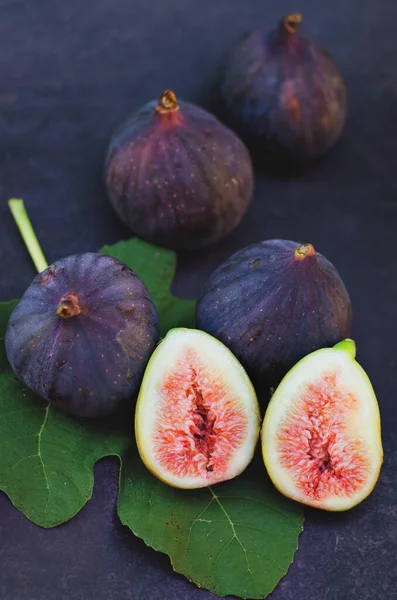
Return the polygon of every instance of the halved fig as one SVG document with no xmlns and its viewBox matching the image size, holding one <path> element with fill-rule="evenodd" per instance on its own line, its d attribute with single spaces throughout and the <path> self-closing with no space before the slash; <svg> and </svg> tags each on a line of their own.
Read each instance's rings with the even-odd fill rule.
<svg viewBox="0 0 397 600">
<path fill-rule="evenodd" d="M 233 354 L 218 340 L 199 330 L 179 328 L 170 331 L 154 352 L 147 366 L 136 406 L 135 429 L 138 451 L 147 468 L 156 476 L 169 485 L 180 488 L 201 488 L 232 478 L 240 474 L 251 461 L 259 435 L 260 422 L 258 402 L 254 389 L 245 371 Z"/>
<path fill-rule="evenodd" d="M 266 412 L 261 433 L 263 458 L 269 475 L 277 489 L 285 495 L 297 501 L 314 507 L 331 511 L 347 510 L 358 504 L 370 494 L 378 479 L 383 457 L 379 408 L 370 380 L 363 369 L 355 360 L 355 342 L 347 338 L 332 348 L 315 351 L 300 361 L 284 378 L 272 397 Z"/>
</svg>

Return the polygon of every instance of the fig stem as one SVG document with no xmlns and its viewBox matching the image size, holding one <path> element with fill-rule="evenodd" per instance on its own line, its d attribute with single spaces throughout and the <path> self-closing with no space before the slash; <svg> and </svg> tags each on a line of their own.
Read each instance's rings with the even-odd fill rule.
<svg viewBox="0 0 397 600">
<path fill-rule="evenodd" d="M 45 258 L 24 205 L 24 201 L 21 199 L 14 199 L 9 199 L 8 204 L 11 212 L 25 243 L 26 247 L 39 274 L 40 273 L 49 267 Z"/>
<path fill-rule="evenodd" d="M 165 90 L 161 95 L 158 102 L 158 111 L 162 113 L 166 113 L 179 110 L 179 105 L 178 105 L 175 93 L 171 90 Z"/>
<path fill-rule="evenodd" d="M 81 312 L 77 297 L 73 294 L 69 294 L 61 299 L 56 311 L 57 316 L 66 319 L 75 316 L 79 315 Z"/>
<path fill-rule="evenodd" d="M 355 359 L 356 353 L 356 346 L 355 341 L 349 338 L 347 338 L 342 341 L 336 344 L 333 348 L 336 350 L 340 350 L 346 352 L 350 355 L 352 359 Z"/>
<path fill-rule="evenodd" d="M 283 17 L 280 24 L 281 28 L 285 30 L 288 34 L 293 35 L 295 34 L 298 28 L 302 21 L 302 15 L 298 13 L 294 13 Z"/>
<path fill-rule="evenodd" d="M 299 261 L 304 259 L 309 256 L 315 256 L 316 253 L 314 248 L 312 244 L 308 243 L 305 243 L 295 249 L 294 256 L 296 261 Z"/>
</svg>

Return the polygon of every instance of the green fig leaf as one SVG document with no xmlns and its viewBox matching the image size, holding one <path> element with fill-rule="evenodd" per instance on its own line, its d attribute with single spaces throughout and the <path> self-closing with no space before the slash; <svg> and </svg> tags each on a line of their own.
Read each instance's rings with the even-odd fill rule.
<svg viewBox="0 0 397 600">
<path fill-rule="evenodd" d="M 233 480 L 208 488 L 190 491 L 172 488 L 158 480 L 148 472 L 140 460 L 135 448 L 131 448 L 123 463 L 118 502 L 118 514 L 123 524 L 127 526 L 150 547 L 169 555 L 175 571 L 182 574 L 197 585 L 221 596 L 232 595 L 244 598 L 263 598 L 270 593 L 287 571 L 296 550 L 298 536 L 303 528 L 303 514 L 299 506 L 289 501 L 276 492 L 266 475 L 262 462 L 252 465 L 240 476 Z"/>
<path fill-rule="evenodd" d="M 17 301 L 0 303 L 0 487 L 9 497 L 15 506 L 37 525 L 50 528 L 71 519 L 92 496 L 94 479 L 93 470 L 95 463 L 104 456 L 115 455 L 122 461 L 118 502 L 118 513 L 122 522 L 150 546 L 169 555 L 174 569 L 198 585 L 221 595 L 231 594 L 245 598 L 264 598 L 286 572 L 297 547 L 297 538 L 302 529 L 303 517 L 299 508 L 278 494 L 267 479 L 263 465 L 252 466 L 236 480 L 198 491 L 187 491 L 170 488 L 152 476 L 142 463 L 135 448 L 132 413 L 118 415 L 104 420 L 90 421 L 73 418 L 33 395 L 15 376 L 10 367 L 5 354 L 4 337 L 9 317 Z M 178 299 L 170 293 L 176 265 L 176 255 L 171 251 L 156 247 L 135 238 L 129 241 L 102 248 L 102 252 L 120 259 L 136 272 L 146 285 L 158 309 L 161 336 L 173 327 L 194 326 L 194 301 Z"/>
</svg>

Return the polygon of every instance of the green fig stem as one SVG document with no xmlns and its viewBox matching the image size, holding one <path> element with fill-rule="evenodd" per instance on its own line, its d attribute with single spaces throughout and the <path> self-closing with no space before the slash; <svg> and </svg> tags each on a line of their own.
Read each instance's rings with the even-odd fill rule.
<svg viewBox="0 0 397 600">
<path fill-rule="evenodd" d="M 44 256 L 28 215 L 24 205 L 24 201 L 21 199 L 15 199 L 13 198 L 8 201 L 9 208 L 17 225 L 28 251 L 39 274 L 40 273 L 48 268 L 48 264 Z"/>
<path fill-rule="evenodd" d="M 342 341 L 336 344 L 332 349 L 339 350 L 346 352 L 350 355 L 352 359 L 355 359 L 356 353 L 356 346 L 355 341 L 349 338 L 347 338 Z"/>
</svg>

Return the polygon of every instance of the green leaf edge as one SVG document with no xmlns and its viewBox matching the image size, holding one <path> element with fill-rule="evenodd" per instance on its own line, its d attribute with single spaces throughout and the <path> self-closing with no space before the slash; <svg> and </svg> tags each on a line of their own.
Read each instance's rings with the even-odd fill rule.
<svg viewBox="0 0 397 600">
<path fill-rule="evenodd" d="M 122 460 L 121 462 L 119 477 L 119 487 L 116 504 L 117 510 L 117 514 L 123 526 L 127 527 L 136 537 L 143 540 L 146 546 L 156 551 L 166 555 L 169 558 L 171 566 L 174 572 L 181 575 L 191 583 L 195 585 L 200 589 L 205 589 L 219 597 L 224 597 L 234 595 L 229 592 L 222 594 L 207 587 L 200 584 L 200 582 L 191 577 L 190 577 L 177 568 L 172 557 L 169 553 L 161 544 L 157 545 L 151 542 L 144 536 L 139 535 L 134 529 L 127 524 L 126 520 L 122 516 L 119 504 L 122 473 Z M 295 558 L 295 555 L 299 548 L 299 541 L 301 533 L 304 531 L 305 517 L 303 508 L 300 508 L 298 515 L 300 518 L 301 522 L 299 526 L 299 532 L 297 536 L 297 541 L 292 553 L 292 558 L 287 567 L 273 587 L 265 596 L 261 595 L 256 597 L 252 596 L 235 596 L 244 600 L 259 600 L 267 598 L 275 589 L 288 572 Z M 154 486 L 161 483 L 162 482 L 155 482 Z M 207 489 L 212 490 L 212 486 Z"/>
</svg>

